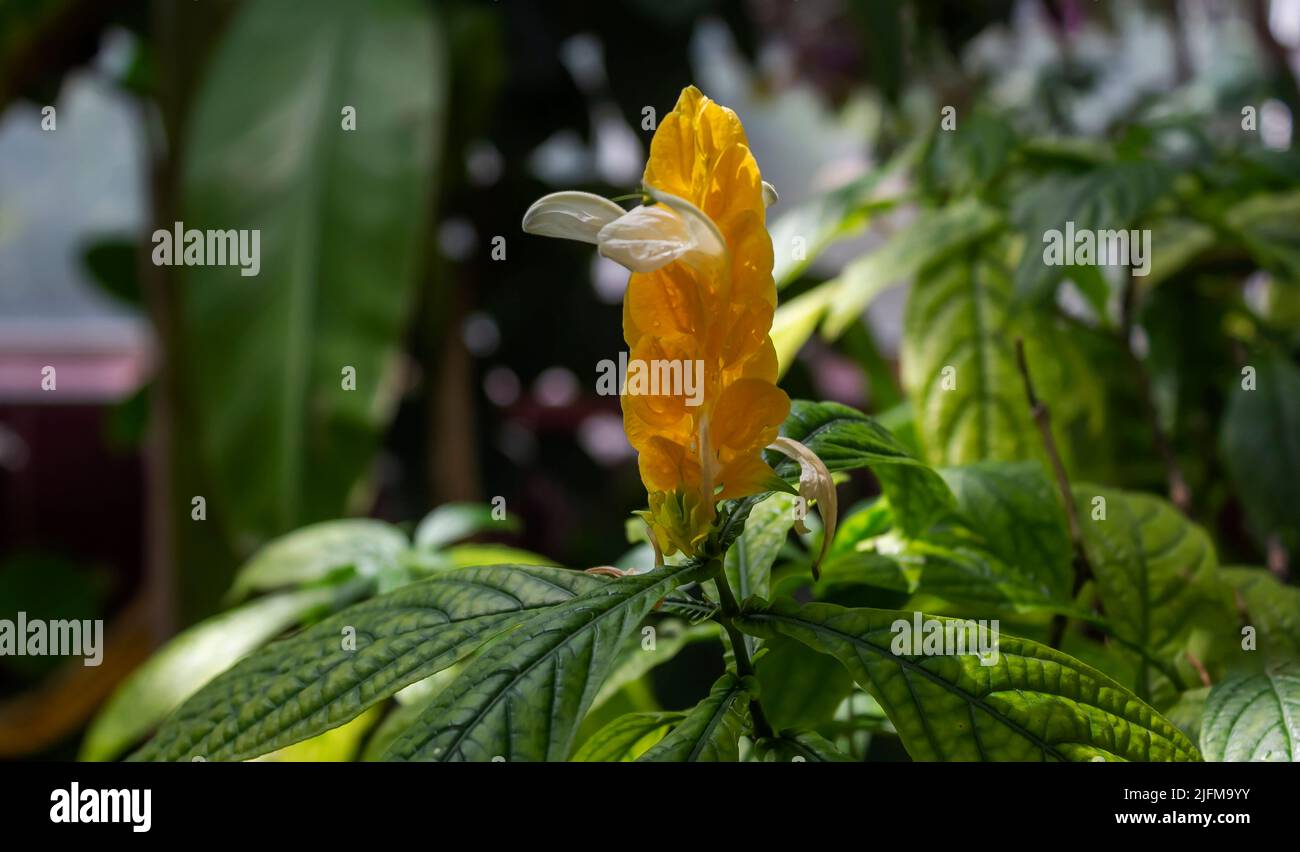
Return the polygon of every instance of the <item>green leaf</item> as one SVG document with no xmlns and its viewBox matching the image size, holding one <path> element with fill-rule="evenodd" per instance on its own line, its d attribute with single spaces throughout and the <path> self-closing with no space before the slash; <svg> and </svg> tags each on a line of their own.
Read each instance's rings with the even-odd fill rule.
<svg viewBox="0 0 1300 852">
<path fill-rule="evenodd" d="M 898 440 L 872 419 L 854 409 L 834 403 L 819 403 L 797 400 L 792 403 L 791 413 L 781 428 L 781 434 L 807 445 L 833 472 L 869 467 L 879 480 L 893 507 L 895 521 L 899 528 L 910 534 L 922 533 L 935 518 L 949 510 L 952 497 L 939 475 L 910 455 Z M 787 477 L 797 473 L 799 466 L 790 460 L 777 464 L 778 473 Z"/>
<path fill-rule="evenodd" d="M 1256 649 L 1267 658 L 1300 658 L 1300 589 L 1283 583 L 1264 568 L 1222 568 L 1219 573 L 1222 579 L 1235 590 L 1243 621 L 1256 630 Z M 1231 640 L 1239 649 L 1241 638 L 1240 634 L 1234 633 Z"/>
<path fill-rule="evenodd" d="M 822 328 L 823 334 L 829 339 L 838 338 L 860 315 L 874 297 L 888 287 L 914 276 L 958 251 L 986 237 L 1002 225 L 1002 215 L 995 209 L 973 198 L 966 198 L 948 205 L 921 213 L 914 222 L 893 236 L 881 247 L 849 264 L 837 279 L 837 289 Z"/>
<path fill-rule="evenodd" d="M 433 509 L 417 526 L 414 538 L 415 547 L 426 550 L 437 550 L 457 541 L 485 531 L 502 532 L 516 532 L 519 528 L 518 519 L 508 515 L 500 520 L 494 518 L 495 507 L 476 503 L 448 503 Z"/>
<path fill-rule="evenodd" d="M 1037 303 L 1049 302 L 1054 295 L 1055 287 L 1067 274 L 1069 267 L 1062 265 L 1047 265 L 1044 261 L 1045 235 L 1054 229 L 1064 236 L 1068 222 L 1073 224 L 1074 232 L 1129 229 L 1173 188 L 1173 173 L 1165 165 L 1149 160 L 1110 162 L 1081 175 L 1053 175 L 1038 181 L 1013 204 L 1012 220 L 1024 236 L 1025 247 L 1014 277 L 1015 300 Z"/>
<path fill-rule="evenodd" d="M 592 704 L 591 711 L 600 707 L 624 687 L 641 678 L 657 667 L 670 661 L 686 646 L 693 643 L 718 638 L 720 628 L 714 623 L 691 625 L 672 619 L 666 619 L 654 626 L 653 647 L 647 647 L 645 628 L 641 632 L 629 635 L 610 674 L 603 683 Z"/>
<path fill-rule="evenodd" d="M 481 544 L 470 543 L 453 546 L 435 553 L 430 563 L 438 568 L 452 568 L 499 564 L 542 565 L 555 565 L 554 561 L 544 556 L 528 551 L 503 545 L 487 543 Z"/>
<path fill-rule="evenodd" d="M 920 175 L 925 191 L 931 194 L 959 196 L 979 191 L 991 182 L 1001 173 L 1017 143 L 1016 134 L 1011 124 L 1001 116 L 978 111 L 959 120 L 955 131 L 936 130 L 923 162 Z"/>
<path fill-rule="evenodd" d="M 535 615 L 482 650 L 453 684 L 443 691 L 412 728 L 390 748 L 384 758 L 397 760 L 484 761 L 500 758 L 510 761 L 567 760 L 579 725 L 613 665 L 619 649 L 656 603 L 678 586 L 701 578 L 704 566 L 689 564 L 660 568 L 646 574 L 620 578 L 564 604 Z"/>
<path fill-rule="evenodd" d="M 365 738 L 378 720 L 381 708 L 373 706 L 345 724 L 310 738 L 253 759 L 260 762 L 319 763 L 324 762 L 347 762 L 355 759 Z"/>
<path fill-rule="evenodd" d="M 366 472 L 397 399 L 396 364 L 421 262 L 431 188 L 439 156 L 445 84 L 443 51 L 430 6 L 417 0 L 378 0 L 372 3 L 326 0 L 312 4 L 311 14 L 275 0 L 243 2 L 209 66 L 190 117 L 181 186 L 184 229 L 203 231 L 245 230 L 259 234 L 260 269 L 254 278 L 232 265 L 185 265 L 178 289 L 184 374 L 205 469 L 219 497 L 220 517 L 233 533 L 259 540 L 308 522 L 346 515 L 355 487 Z M 343 130 L 341 110 L 348 105 L 357 109 L 356 131 Z M 343 389 L 344 368 L 355 369 L 355 390 Z"/>
<path fill-rule="evenodd" d="M 179 633 L 119 685 L 92 723 L 82 743 L 79 760 L 100 761 L 114 759 L 154 728 L 190 695 L 245 655 L 292 627 L 317 608 L 335 603 L 349 590 L 318 588 L 269 595 L 201 622 Z"/>
<path fill-rule="evenodd" d="M 1024 578 L 1026 586 L 1034 589 L 1046 599 L 1068 600 L 1073 588 L 1072 550 L 1067 531 L 1065 513 L 1054 486 L 1038 462 L 984 462 L 961 467 L 945 468 L 938 471 L 948 485 L 971 535 L 1006 565 Z"/>
<path fill-rule="evenodd" d="M 837 708 L 853 690 L 853 682 L 844 666 L 832 657 L 817 652 L 802 643 L 783 637 L 777 637 L 763 643 L 764 653 L 755 663 L 756 674 L 762 687 L 762 703 L 764 711 L 774 728 L 818 727 L 832 719 Z"/>
<path fill-rule="evenodd" d="M 1261 542 L 1275 534 L 1290 552 L 1300 552 L 1300 369 L 1281 352 L 1258 352 L 1249 362 L 1256 369 L 1254 390 L 1246 390 L 1238 382 L 1228 392 L 1229 399 L 1221 434 L 1222 453 L 1229 473 L 1235 482 L 1251 528 Z"/>
<path fill-rule="evenodd" d="M 1201 728 L 1201 745 L 1207 761 L 1277 761 L 1300 762 L 1300 662 L 1290 661 L 1268 665 L 1262 673 L 1234 672 L 1212 688 L 1206 702 Z"/>
<path fill-rule="evenodd" d="M 1213 638 L 1235 631 L 1231 595 L 1217 574 L 1217 559 L 1209 536 L 1165 500 L 1149 495 L 1081 485 L 1074 488 L 1085 549 L 1095 581 L 1097 594 L 1114 636 L 1160 660 L 1175 661 L 1197 634 Z M 1140 694 L 1151 695 L 1150 669 L 1145 658 L 1140 662 L 1136 688 Z"/>
<path fill-rule="evenodd" d="M 1258 195 L 1234 205 L 1224 217 L 1226 225 L 1236 233 L 1256 260 L 1289 284 L 1300 284 L 1300 190 L 1270 195 Z"/>
<path fill-rule="evenodd" d="M 650 748 L 662 740 L 665 735 L 687 715 L 679 712 L 644 712 L 626 714 L 611 721 L 591 736 L 571 759 L 575 762 L 629 762 L 638 759 Z"/>
<path fill-rule="evenodd" d="M 881 704 L 914 760 L 1051 760 L 1070 761 L 1111 760 L 1198 760 L 1197 750 L 1178 729 L 1112 679 L 1070 657 L 1037 643 L 1000 634 L 995 664 L 985 666 L 974 654 L 896 655 L 892 650 L 895 622 L 911 623 L 915 613 L 779 601 L 751 603 L 736 624 L 741 629 L 759 637 L 789 636 L 838 659 Z M 944 625 L 957 620 L 925 616 Z"/>
<path fill-rule="evenodd" d="M 804 729 L 788 729 L 781 732 L 777 737 L 760 740 L 756 745 L 756 752 L 759 759 L 765 762 L 857 762 L 851 757 L 838 750 L 833 744 L 816 732 Z"/>
<path fill-rule="evenodd" d="M 1148 275 L 1138 278 L 1138 282 L 1145 287 L 1153 287 L 1169 279 L 1186 268 L 1199 256 L 1215 244 L 1216 235 L 1213 229 L 1194 221 L 1185 219 L 1171 219 L 1156 224 L 1152 229 L 1151 246 L 1159 247 L 1158 251 L 1153 250 Z"/>
<path fill-rule="evenodd" d="M 374 704 L 460 660 L 497 633 L 526 621 L 536 610 L 544 610 L 609 585 L 605 580 L 576 571 L 535 566 L 489 566 L 446 572 L 357 604 L 291 637 L 261 649 L 206 685 L 180 707 L 134 758 L 144 760 L 241 760 L 283 747 L 341 725 Z"/>
<path fill-rule="evenodd" d="M 796 496 L 776 491 L 751 509 L 744 531 L 726 552 L 724 563 L 727 580 L 738 598 L 743 600 L 751 595 L 768 596 L 772 566 L 795 523 Z"/>
<path fill-rule="evenodd" d="M 398 564 L 398 558 L 408 545 L 406 536 L 397 528 L 385 522 L 371 519 L 343 519 L 310 525 L 269 542 L 256 553 L 238 572 L 229 595 L 236 600 L 255 592 L 308 584 L 322 580 L 341 568 L 354 568 L 361 576 L 374 576 L 380 569 Z"/>
<path fill-rule="evenodd" d="M 974 252 L 938 269 L 912 288 L 905 312 L 900 375 L 914 409 L 917 434 L 926 459 L 933 464 L 953 465 L 988 460 L 1018 460 L 1035 457 L 1040 447 L 1017 365 L 1014 344 L 1016 337 L 1023 337 L 1039 395 L 1051 403 L 1057 424 L 1068 422 L 1069 412 L 1060 409 L 1054 376 L 1062 351 L 1039 340 L 1027 320 L 1014 317 L 1010 307 L 1011 281 L 999 261 Z"/>
<path fill-rule="evenodd" d="M 729 671 L 715 683 L 708 696 L 698 704 L 673 729 L 667 736 L 643 754 L 638 760 L 645 762 L 736 762 L 739 758 L 739 738 L 750 726 L 749 703 L 750 695 L 736 675 Z"/>
</svg>

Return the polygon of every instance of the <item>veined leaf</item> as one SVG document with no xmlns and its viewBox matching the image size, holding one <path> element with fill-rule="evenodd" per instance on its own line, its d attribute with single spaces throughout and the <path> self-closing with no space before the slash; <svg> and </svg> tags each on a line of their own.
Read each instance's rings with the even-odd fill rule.
<svg viewBox="0 0 1300 852">
<path fill-rule="evenodd" d="M 1070 269 L 1065 265 L 1047 265 L 1044 261 L 1045 238 L 1049 231 L 1059 231 L 1063 240 L 1068 224 L 1072 223 L 1074 232 L 1132 228 L 1149 209 L 1172 189 L 1173 173 L 1163 164 L 1148 159 L 1103 164 L 1082 175 L 1058 175 L 1039 180 L 1013 204 L 1012 220 L 1024 236 L 1025 247 L 1015 274 L 1014 292 L 1017 301 L 1040 303 L 1050 301 L 1057 285 Z"/>
<path fill-rule="evenodd" d="M 415 547 L 428 550 L 436 550 L 468 537 L 485 531 L 502 532 L 516 532 L 519 527 L 518 519 L 509 515 L 500 520 L 495 519 L 493 514 L 495 510 L 492 506 L 476 503 L 448 503 L 433 509 L 417 526 L 414 536 Z"/>
<path fill-rule="evenodd" d="M 378 720 L 380 708 L 372 706 L 354 719 L 338 727 L 254 759 L 258 762 L 284 762 L 297 763 L 346 762 L 355 759 L 366 736 Z"/>
<path fill-rule="evenodd" d="M 952 497 L 939 475 L 910 455 L 903 446 L 878 423 L 852 408 L 834 403 L 819 403 L 797 400 L 792 403 L 791 412 L 781 429 L 781 434 L 808 446 L 832 472 L 868 467 L 876 475 L 889 499 L 897 526 L 909 534 L 920 534 L 939 516 L 951 508 Z M 779 461 L 773 457 L 779 475 L 788 476 L 796 474 L 799 466 L 791 461 Z"/>
<path fill-rule="evenodd" d="M 777 737 L 761 740 L 756 745 L 756 751 L 759 759 L 765 762 L 858 762 L 843 753 L 830 742 L 816 732 L 804 729 L 788 729 L 781 732 Z"/>
<path fill-rule="evenodd" d="M 1085 547 L 1102 607 L 1115 636 L 1159 659 L 1174 662 L 1196 632 L 1212 636 L 1236 632 L 1230 593 L 1217 574 L 1217 559 L 1208 536 L 1167 501 L 1148 495 L 1081 485 L 1074 488 Z M 1140 662 L 1137 687 L 1139 694 L 1151 694 L 1150 670 L 1145 659 Z M 1093 502 L 1100 497 L 1105 504 Z"/>
<path fill-rule="evenodd" d="M 1236 484 L 1252 530 L 1261 541 L 1277 534 L 1290 552 L 1300 551 L 1300 369 L 1281 352 L 1259 352 L 1250 360 L 1256 371 L 1254 390 L 1243 389 L 1239 384 L 1232 387 L 1221 433 L 1222 452 L 1227 467 Z"/>
<path fill-rule="evenodd" d="M 739 738 L 750 727 L 749 701 L 750 695 L 736 675 L 729 672 L 715 683 L 708 696 L 687 714 L 666 737 L 643 754 L 638 760 L 648 762 L 736 762 L 739 758 Z"/>
<path fill-rule="evenodd" d="M 134 758 L 144 760 L 241 760 L 271 751 L 341 725 L 372 705 L 458 661 L 494 635 L 524 621 L 534 612 L 574 599 L 575 595 L 605 588 L 607 581 L 581 572 L 536 566 L 490 566 L 449 571 L 357 604 L 289 638 L 263 648 L 205 686 L 182 705 Z"/>
<path fill-rule="evenodd" d="M 307 584 L 323 579 L 338 569 L 352 567 L 362 576 L 372 576 L 384 567 L 397 564 L 399 555 L 409 545 L 406 536 L 397 528 L 385 522 L 371 519 L 342 519 L 313 524 L 273 540 L 260 549 L 240 570 L 235 579 L 230 594 L 231 599 L 240 599 L 254 592 Z"/>
<path fill-rule="evenodd" d="M 567 760 L 578 728 L 626 639 L 657 602 L 679 585 L 699 579 L 705 568 L 697 564 L 661 567 L 647 574 L 622 577 L 582 596 L 533 616 L 483 649 L 451 686 L 443 691 L 417 722 L 388 751 L 384 759 L 457 761 L 502 758 L 509 761 Z"/>
<path fill-rule="evenodd" d="M 682 712 L 644 712 L 626 714 L 613 720 L 591 736 L 571 759 L 575 762 L 628 762 L 636 760 L 657 743 L 677 724 L 686 716 Z"/>
<path fill-rule="evenodd" d="M 179 294 L 185 374 L 206 469 L 220 498 L 220 515 L 234 533 L 262 540 L 305 523 L 347 514 L 349 497 L 371 462 L 381 429 L 397 401 L 394 370 L 408 307 L 413 297 L 440 142 L 445 83 L 443 51 L 430 6 L 417 0 L 380 0 L 362 5 L 345 0 L 319 0 L 308 13 L 274 0 L 243 3 L 209 66 L 191 116 L 182 185 L 183 227 L 192 231 L 223 234 L 246 230 L 258 238 L 260 265 L 255 278 L 229 263 L 185 264 Z M 358 109 L 355 132 L 341 128 L 344 106 Z M 189 252 L 189 239 L 172 253 Z M 351 374 L 356 390 L 342 387 Z"/>
<path fill-rule="evenodd" d="M 1047 599 L 1068 600 L 1073 582 L 1072 552 L 1066 526 L 1066 516 L 1055 488 L 1040 464 L 1033 462 L 983 462 L 975 464 L 938 470 L 955 497 L 959 514 L 966 520 L 971 534 L 1006 565 L 1023 577 L 1027 585 Z"/>
<path fill-rule="evenodd" d="M 776 491 L 752 508 L 744 531 L 726 552 L 724 563 L 727 579 L 739 600 L 743 600 L 752 595 L 769 596 L 771 568 L 795 523 L 796 496 Z"/>
<path fill-rule="evenodd" d="M 81 747 L 80 760 L 90 761 L 112 760 L 149 732 L 190 695 L 247 654 L 292 627 L 317 608 L 343 602 L 356 586 L 341 588 L 316 588 L 292 591 L 266 596 L 200 622 L 178 634 L 119 685 L 89 728 Z"/>
<path fill-rule="evenodd" d="M 1054 343 L 1050 349 L 1025 320 L 1014 320 L 1010 307 L 1011 281 L 1001 264 L 977 251 L 937 269 L 913 287 L 905 312 L 900 376 L 914 408 L 917 434 L 926 460 L 933 464 L 953 465 L 988 460 L 1018 460 L 1036 457 L 1040 447 L 1016 361 L 1014 340 L 1023 336 L 1040 396 L 1050 401 L 1057 424 L 1068 422 L 1072 413 L 1055 391 L 1059 384 L 1054 375 L 1065 367 L 1056 365 L 1063 353 Z"/>
<path fill-rule="evenodd" d="M 1223 580 L 1235 590 L 1245 622 L 1256 630 L 1256 649 L 1267 658 L 1300 658 L 1300 589 L 1283 583 L 1265 569 L 1233 567 L 1221 569 L 1219 573 Z M 1240 636 L 1234 632 L 1231 639 L 1239 648 Z"/>
<path fill-rule="evenodd" d="M 1289 661 L 1267 665 L 1264 671 L 1254 673 L 1234 672 L 1212 688 L 1206 702 L 1201 728 L 1201 743 L 1206 759 L 1212 761 L 1277 761 L 1300 762 L 1300 662 Z"/>
<path fill-rule="evenodd" d="M 644 632 L 631 634 L 625 641 L 618 660 L 593 701 L 591 710 L 597 709 L 624 687 L 644 676 L 655 668 L 672 660 L 683 648 L 692 643 L 718 638 L 719 628 L 715 623 L 687 625 L 672 618 L 655 625 L 653 647 L 649 647 Z"/>
<path fill-rule="evenodd" d="M 837 279 L 838 286 L 822 328 L 823 333 L 830 339 L 836 339 L 858 318 L 874 296 L 890 286 L 918 274 L 927 267 L 987 236 L 1003 225 L 1001 214 L 974 198 L 966 198 L 940 208 L 924 212 L 912 223 L 892 237 L 881 247 L 848 265 Z"/>
<path fill-rule="evenodd" d="M 893 722 L 908 752 L 917 760 L 1038 760 L 1081 761 L 1118 759 L 1152 761 L 1200 759 L 1196 749 L 1176 727 L 1118 683 L 1068 656 L 1031 641 L 999 635 L 996 663 L 985 666 L 974 654 L 896 655 L 893 651 L 896 621 L 911 624 L 915 613 L 779 601 L 750 604 L 736 626 L 759 637 L 789 636 L 840 660 L 857 682 L 870 691 Z M 957 620 L 925 616 L 944 624 Z"/>
</svg>

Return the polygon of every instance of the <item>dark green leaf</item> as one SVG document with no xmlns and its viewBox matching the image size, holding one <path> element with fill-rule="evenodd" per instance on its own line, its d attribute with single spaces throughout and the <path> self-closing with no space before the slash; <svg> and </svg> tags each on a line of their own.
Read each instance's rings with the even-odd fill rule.
<svg viewBox="0 0 1300 852">
<path fill-rule="evenodd" d="M 292 627 L 317 608 L 335 603 L 345 592 L 339 589 L 316 588 L 269 595 L 198 623 L 177 635 L 119 685 L 92 723 L 81 746 L 80 759 L 90 761 L 113 760 L 155 727 L 189 696 L 247 654 Z"/>
<path fill-rule="evenodd" d="M 912 621 L 914 613 L 871 609 L 847 609 L 827 604 L 800 604 L 785 602 L 752 604 L 737 622 L 741 629 L 761 637 L 790 636 L 839 659 L 884 708 L 914 760 L 1198 760 L 1197 750 L 1178 729 L 1120 685 L 1099 672 L 1049 647 L 1003 634 L 998 639 L 996 663 L 985 666 L 976 654 L 896 655 L 891 648 L 896 637 L 893 624 Z M 925 616 L 945 625 L 956 620 Z"/>
<path fill-rule="evenodd" d="M 430 193 L 440 148 L 444 87 L 443 52 L 429 4 L 413 0 L 319 0 L 308 13 L 276 0 L 244 2 L 209 66 L 190 118 L 181 189 L 184 229 L 215 232 L 246 231 L 259 236 L 260 268 L 256 277 L 245 277 L 237 265 L 209 264 L 178 269 L 185 377 L 208 475 L 220 497 L 220 518 L 236 533 L 262 540 L 305 523 L 346 515 L 354 488 L 369 466 L 383 426 L 396 405 L 396 361 L 415 288 Z M 342 129 L 343 107 L 356 108 L 356 131 Z M 355 369 L 355 390 L 344 389 L 344 368 Z"/>
<path fill-rule="evenodd" d="M 1254 389 L 1245 389 L 1238 383 L 1231 388 L 1221 435 L 1223 457 L 1230 474 L 1235 481 L 1251 527 L 1261 542 L 1276 534 L 1290 552 L 1300 552 L 1300 370 L 1282 352 L 1259 352 L 1250 362 L 1256 371 Z"/>
<path fill-rule="evenodd" d="M 510 761 L 568 760 L 578 727 L 613 666 L 619 649 L 654 605 L 677 586 L 700 578 L 704 567 L 690 564 L 657 569 L 649 573 L 617 579 L 573 600 L 533 616 L 483 649 L 449 688 L 443 691 L 425 713 L 385 755 L 387 760 L 487 761 L 498 757 Z"/>
<path fill-rule="evenodd" d="M 739 737 L 748 730 L 750 724 L 749 703 L 750 695 L 737 676 L 729 672 L 716 682 L 708 696 L 686 715 L 665 738 L 640 756 L 639 761 L 656 762 L 736 762 L 739 757 Z"/>
<path fill-rule="evenodd" d="M 763 643 L 764 653 L 755 664 L 756 674 L 762 687 L 762 707 L 774 729 L 816 727 L 831 720 L 836 710 L 853 689 L 853 681 L 843 665 L 834 658 L 818 652 L 801 643 L 785 637 L 777 637 Z"/>
<path fill-rule="evenodd" d="M 1073 223 L 1074 232 L 1132 228 L 1144 214 L 1173 187 L 1173 173 L 1161 164 L 1147 159 L 1104 164 L 1082 175 L 1056 175 L 1040 180 L 1014 204 L 1012 218 L 1025 240 L 1024 249 L 1015 277 L 1014 290 L 1017 301 L 1048 302 L 1069 268 L 1062 265 L 1048 266 L 1044 261 L 1045 234 L 1054 229 L 1064 235 L 1068 223 Z"/>
<path fill-rule="evenodd" d="M 205 686 L 182 705 L 134 758 L 145 760 L 240 760 L 262 754 L 343 724 L 370 706 L 458 661 L 497 633 L 526 621 L 531 613 L 553 607 L 586 592 L 598 591 L 611 585 L 601 578 L 570 570 L 532 566 L 488 566 L 446 572 L 351 607 L 291 637 L 259 650 Z"/>
<path fill-rule="evenodd" d="M 813 731 L 802 729 L 788 729 L 783 731 L 776 737 L 759 741 L 756 745 L 756 752 L 760 760 L 767 762 L 857 762 L 851 757 L 838 750 L 835 746 L 819 734 Z"/>
</svg>

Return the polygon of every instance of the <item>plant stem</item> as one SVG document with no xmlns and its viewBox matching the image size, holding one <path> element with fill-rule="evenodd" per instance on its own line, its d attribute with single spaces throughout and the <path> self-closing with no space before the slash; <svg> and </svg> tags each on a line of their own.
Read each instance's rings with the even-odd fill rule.
<svg viewBox="0 0 1300 852">
<path fill-rule="evenodd" d="M 1017 338 L 1015 343 L 1017 362 L 1023 381 L 1027 399 L 1055 477 L 1066 513 L 1068 531 L 1073 550 L 1074 583 L 1073 594 L 1075 598 L 1092 573 L 1083 543 L 1080 523 L 1068 476 L 1056 445 L 1051 429 L 1049 408 L 1036 395 L 1024 351 L 1023 339 Z M 1068 620 L 1063 614 L 1054 615 L 1049 643 L 1054 648 L 1058 648 L 1063 637 Z"/>
<path fill-rule="evenodd" d="M 714 574 L 715 584 L 718 590 L 721 611 L 716 618 L 726 632 L 732 647 L 737 675 L 743 678 L 756 675 L 748 652 L 745 637 L 734 625 L 733 619 L 740 614 L 740 608 L 729 585 L 721 560 L 717 559 Z M 758 739 L 774 737 L 775 734 L 764 713 L 758 698 L 753 696 L 750 701 L 750 710 L 755 735 Z"/>
</svg>

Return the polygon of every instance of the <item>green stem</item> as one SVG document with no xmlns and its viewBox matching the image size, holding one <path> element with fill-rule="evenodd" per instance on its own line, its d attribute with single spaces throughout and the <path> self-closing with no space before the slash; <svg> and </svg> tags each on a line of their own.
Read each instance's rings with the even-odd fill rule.
<svg viewBox="0 0 1300 852">
<path fill-rule="evenodd" d="M 742 678 L 755 676 L 755 671 L 749 655 L 745 637 L 734 625 L 734 618 L 740 614 L 740 608 L 727 580 L 721 559 L 716 559 L 713 573 L 718 593 L 721 610 L 716 618 L 726 632 L 732 647 L 737 675 Z M 774 737 L 775 733 L 768 721 L 757 697 L 752 697 L 750 701 L 750 710 L 755 736 L 759 739 Z"/>
</svg>

